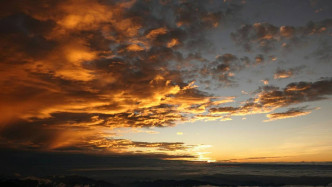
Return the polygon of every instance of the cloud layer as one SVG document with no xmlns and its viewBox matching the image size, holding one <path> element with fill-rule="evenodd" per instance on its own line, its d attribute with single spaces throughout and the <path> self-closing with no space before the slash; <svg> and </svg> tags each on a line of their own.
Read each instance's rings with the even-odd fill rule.
<svg viewBox="0 0 332 187">
<path fill-rule="evenodd" d="M 244 26 L 231 34 L 235 42 L 249 51 L 255 47 L 262 49 L 263 53 L 246 56 L 238 56 L 229 52 L 224 52 L 213 57 L 211 53 L 217 49 L 209 35 L 234 17 L 242 5 L 229 3 L 194 1 L 152 1 L 148 3 L 142 0 L 118 1 L 76 0 L 54 1 L 23 1 L 1 1 L 0 6 L 7 8 L 0 13 L 0 88 L 0 134 L 1 146 L 21 149 L 94 152 L 93 151 L 144 153 L 172 154 L 176 156 L 187 155 L 195 149 L 199 149 L 201 145 L 187 145 L 181 142 L 140 142 L 119 138 L 113 130 L 117 128 L 134 128 L 174 127 L 177 123 L 201 120 L 231 120 L 232 116 L 268 113 L 278 108 L 310 101 L 325 99 L 332 94 L 331 78 L 327 78 L 314 82 L 293 82 L 282 89 L 272 86 L 265 86 L 258 90 L 254 96 L 241 104 L 237 104 L 234 97 L 223 97 L 198 87 L 198 84 L 215 84 L 217 88 L 225 88 L 238 85 L 235 76 L 246 68 L 262 65 L 270 58 L 273 62 L 277 58 L 264 54 L 278 43 L 297 42 L 298 39 L 327 33 L 331 27 L 331 20 L 310 23 L 303 27 L 282 26 L 278 27 L 268 23 L 258 23 Z M 266 115 L 271 120 L 279 119 L 309 114 L 303 109 L 289 109 L 284 113 L 275 113 Z M 276 79 L 291 77 L 298 72 L 298 68 L 285 70 L 279 68 L 273 77 Z"/>
<path fill-rule="evenodd" d="M 191 114 L 199 104 L 202 110 L 214 100 L 212 96 L 197 89 L 194 83 L 184 80 L 180 68 L 171 68 L 172 64 L 181 64 L 191 59 L 191 54 L 187 55 L 185 50 L 196 50 L 210 45 L 203 35 L 205 31 L 217 27 L 226 12 L 213 10 L 213 5 L 200 2 L 190 3 L 183 1 L 176 2 L 166 1 L 153 1 L 147 4 L 143 1 L 81 1 L 68 0 L 60 2 L 46 1 L 38 1 L 0 2 L 7 9 L 0 14 L 1 56 L 1 72 L 0 83 L 2 92 L 0 101 L 1 123 L 0 136 L 4 146 L 37 149 L 104 149 L 115 152 L 132 148 L 155 148 L 161 151 L 183 150 L 191 147 L 178 142 L 174 143 L 162 142 L 163 143 L 134 142 L 129 140 L 117 139 L 107 130 L 121 127 L 138 128 L 163 127 L 174 126 L 176 122 L 188 120 L 193 117 Z"/>
</svg>

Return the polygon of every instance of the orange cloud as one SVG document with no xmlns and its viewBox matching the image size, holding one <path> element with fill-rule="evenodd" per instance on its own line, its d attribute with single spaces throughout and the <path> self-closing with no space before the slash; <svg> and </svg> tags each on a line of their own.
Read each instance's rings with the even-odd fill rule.
<svg viewBox="0 0 332 187">
<path fill-rule="evenodd" d="M 139 45 L 135 44 L 132 44 L 128 46 L 127 49 L 129 51 L 141 51 L 145 49 Z"/>
<path fill-rule="evenodd" d="M 182 58 L 180 48 L 185 49 L 187 37 L 194 34 L 192 28 L 178 28 L 173 24 L 167 24 L 167 21 L 153 16 L 152 12 L 144 13 L 136 7 L 140 2 L 133 1 L 111 2 L 93 0 L 85 1 L 66 0 L 57 2 L 49 1 L 37 2 L 22 1 L 10 6 L 0 19 L 6 20 L 0 23 L 1 47 L 6 55 L 1 64 L 0 86 L 2 91 L 0 99 L 1 125 L 0 138 L 5 145 L 20 148 L 31 148 L 47 150 L 85 150 L 130 151 L 153 148 L 154 151 L 170 151 L 184 150 L 191 147 L 180 143 L 161 143 L 133 142 L 129 140 L 115 140 L 116 133 L 111 131 L 117 128 L 162 127 L 174 126 L 181 121 L 190 120 L 192 114 L 203 113 L 210 105 L 224 103 L 201 91 L 194 85 L 183 79 L 180 72 L 168 69 L 168 64 L 172 61 L 179 63 L 188 60 Z M 216 25 L 218 15 L 204 10 L 200 15 L 186 24 L 197 24 L 194 20 L 199 20 L 203 23 Z M 8 26 L 2 23 L 13 23 Z M 12 132 L 19 136 L 15 137 Z"/>
<path fill-rule="evenodd" d="M 262 81 L 264 85 L 268 85 L 269 83 L 269 81 L 265 79 L 266 80 L 261 80 L 261 83 Z"/>
<path fill-rule="evenodd" d="M 10 5 L 0 16 L 0 46 L 3 54 L 1 57 L 0 92 L 0 135 L 1 145 L 23 149 L 86 151 L 131 152 L 146 151 L 150 153 L 156 151 L 171 153 L 178 151 L 188 152 L 195 145 L 188 145 L 178 142 L 137 142 L 125 139 L 116 139 L 116 128 L 134 128 L 171 127 L 182 121 L 207 120 L 230 120 L 233 115 L 242 115 L 267 113 L 276 108 L 307 101 L 318 100 L 331 93 L 329 80 L 312 83 L 296 83 L 288 85 L 284 90 L 263 88 L 254 99 L 239 106 L 223 106 L 234 101 L 234 97 L 220 98 L 203 91 L 197 86 L 188 72 L 209 79 L 216 80 L 227 86 L 235 85 L 235 74 L 250 63 L 248 57 L 239 58 L 229 53 L 218 56 L 211 62 L 197 51 L 206 47 L 207 39 L 202 35 L 197 33 L 197 29 L 202 33 L 217 26 L 224 13 L 213 7 L 208 8 L 201 0 L 190 3 L 182 1 L 174 2 L 176 6 L 163 6 L 156 3 L 156 9 L 141 9 L 142 1 L 130 1 L 112 2 L 100 0 L 28 1 L 23 0 Z M 266 42 L 277 38 L 279 30 L 268 24 L 257 24 L 249 28 L 254 36 L 250 41 Z M 261 63 L 265 58 L 261 55 L 257 55 L 256 62 Z M 164 12 L 171 12 L 174 20 L 164 16 Z M 195 66 L 199 61 L 200 67 Z"/>
<path fill-rule="evenodd" d="M 177 39 L 173 38 L 172 40 L 167 43 L 167 47 L 169 47 L 170 48 L 175 46 L 179 44 L 179 41 Z"/>
<path fill-rule="evenodd" d="M 163 27 L 161 28 L 154 29 L 149 32 L 148 33 L 146 36 L 146 38 L 151 39 L 153 39 L 160 35 L 163 35 L 167 33 L 168 32 L 166 28 Z"/>
<path fill-rule="evenodd" d="M 288 78 L 292 76 L 293 76 L 293 72 L 289 70 L 288 71 L 286 70 L 282 70 L 278 71 L 278 72 L 274 74 L 274 79 L 279 79 Z"/>
</svg>

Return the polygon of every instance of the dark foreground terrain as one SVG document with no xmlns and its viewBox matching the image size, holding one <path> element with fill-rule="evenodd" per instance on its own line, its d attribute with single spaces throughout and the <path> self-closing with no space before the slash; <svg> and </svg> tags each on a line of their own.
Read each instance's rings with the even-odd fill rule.
<svg viewBox="0 0 332 187">
<path fill-rule="evenodd" d="M 186 187 L 203 186 L 270 186 L 291 186 L 295 185 L 306 186 L 332 186 L 332 177 L 295 177 L 273 176 L 244 175 L 229 175 L 219 174 L 217 175 L 195 177 L 195 179 L 175 180 L 165 180 L 143 181 L 117 183 L 113 183 L 109 181 L 95 180 L 87 177 L 77 176 L 52 176 L 39 178 L 35 177 L 6 177 L 2 176 L 0 180 L 0 186 L 7 187 L 71 187 L 117 187 L 115 186 L 122 187 L 170 187 L 176 186 L 178 187 L 182 186 Z"/>
<path fill-rule="evenodd" d="M 211 163 L 187 161 L 169 160 L 165 160 L 134 155 L 129 156 L 105 155 L 87 155 L 77 154 L 22 152 L 14 151 L 0 151 L 0 187 L 66 187 L 74 186 L 79 187 L 111 187 L 115 186 L 124 187 L 148 187 L 197 186 L 201 187 L 206 186 L 290 186 L 298 185 L 305 186 L 332 186 L 332 163 L 328 162 L 312 163 Z"/>
</svg>

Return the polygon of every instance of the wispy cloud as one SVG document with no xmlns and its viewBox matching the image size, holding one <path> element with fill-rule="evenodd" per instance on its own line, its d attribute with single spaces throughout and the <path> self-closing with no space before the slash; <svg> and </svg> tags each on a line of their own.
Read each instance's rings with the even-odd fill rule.
<svg viewBox="0 0 332 187">
<path fill-rule="evenodd" d="M 265 122 L 277 120 L 281 119 L 292 118 L 300 116 L 302 116 L 310 114 L 312 112 L 309 110 L 305 108 L 307 107 L 300 107 L 298 108 L 291 108 L 289 109 L 285 112 L 275 113 L 267 114 L 268 120 L 265 120 Z"/>
</svg>

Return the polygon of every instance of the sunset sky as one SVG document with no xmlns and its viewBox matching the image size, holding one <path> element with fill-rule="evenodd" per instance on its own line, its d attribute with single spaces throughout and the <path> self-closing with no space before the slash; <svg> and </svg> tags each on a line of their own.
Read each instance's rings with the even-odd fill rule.
<svg viewBox="0 0 332 187">
<path fill-rule="evenodd" d="M 160 0 L 60 0 L 6 0 L 0 2 L 0 48 L 0 150 L 11 150 L 54 153 L 133 155 L 175 160 L 234 162 L 291 162 L 332 161 L 332 64 L 332 1 L 328 0 Z"/>
</svg>

